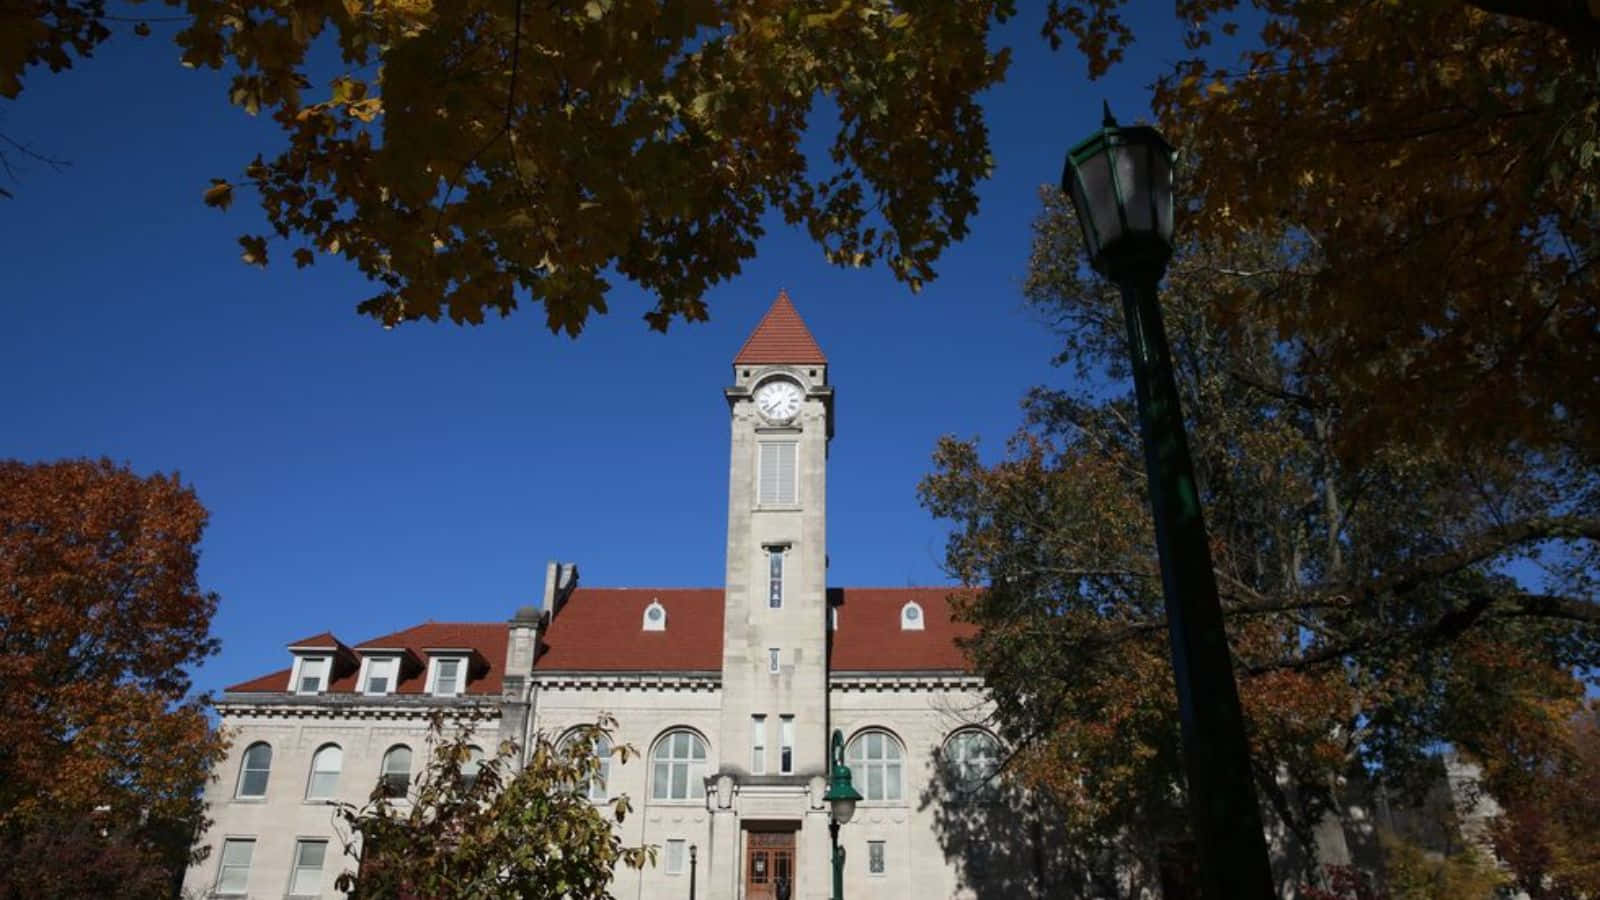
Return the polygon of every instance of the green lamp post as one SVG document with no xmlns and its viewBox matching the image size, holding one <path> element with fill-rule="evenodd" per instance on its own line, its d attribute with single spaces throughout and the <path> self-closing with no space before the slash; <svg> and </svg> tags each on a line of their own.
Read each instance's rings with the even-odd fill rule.
<svg viewBox="0 0 1600 900">
<path fill-rule="evenodd" d="M 838 836 L 840 826 L 849 822 L 853 816 L 856 804 L 863 797 L 853 788 L 850 770 L 844 760 L 844 738 L 842 732 L 836 729 L 833 733 L 831 743 L 832 766 L 828 788 L 822 799 L 829 803 L 831 811 L 829 829 L 832 845 L 832 856 L 833 900 L 843 900 L 843 879 L 844 849 L 839 845 Z"/>
<path fill-rule="evenodd" d="M 1074 204 L 1092 266 L 1121 288 L 1143 442 L 1179 705 L 1190 814 L 1197 845 L 1203 894 L 1209 900 L 1265 900 L 1274 894 L 1262 823 L 1255 795 L 1247 740 L 1165 332 L 1157 303 L 1157 287 L 1172 254 L 1174 149 L 1151 127 L 1118 127 L 1107 105 L 1102 129 L 1068 151 L 1061 185 Z"/>
</svg>

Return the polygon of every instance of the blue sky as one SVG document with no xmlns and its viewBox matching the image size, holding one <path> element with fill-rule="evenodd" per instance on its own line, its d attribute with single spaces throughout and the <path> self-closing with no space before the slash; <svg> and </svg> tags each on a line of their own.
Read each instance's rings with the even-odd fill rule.
<svg viewBox="0 0 1600 900">
<path fill-rule="evenodd" d="M 296 271 L 283 254 L 264 272 L 239 262 L 236 236 L 266 229 L 246 196 L 224 215 L 199 200 L 209 176 L 231 176 L 258 150 L 277 146 L 275 128 L 226 105 L 225 75 L 179 68 L 167 25 L 145 42 L 119 35 L 94 58 L 63 74 L 31 73 L 21 100 L 0 106 L 0 130 L 72 163 L 63 174 L 32 165 L 0 208 L 0 382 L 0 455 L 28 460 L 105 456 L 147 473 L 178 471 L 212 513 L 202 548 L 202 585 L 222 595 L 213 629 L 224 650 L 197 673 L 197 687 L 211 691 L 286 664 L 285 643 L 326 628 L 352 642 L 424 621 L 495 621 L 538 599 L 546 560 L 577 561 L 585 584 L 613 586 L 717 586 L 723 580 L 728 424 L 721 388 L 729 382 L 732 357 L 780 288 L 787 289 L 829 358 L 838 401 L 829 484 L 830 582 L 837 585 L 941 584 L 942 531 L 914 497 L 938 435 L 980 436 L 993 451 L 1016 426 L 1024 390 L 1070 377 L 1047 364 L 1056 344 L 1019 297 L 1039 186 L 1058 179 L 1064 149 L 1097 126 L 1102 96 L 1128 121 L 1148 114 L 1148 82 L 1182 50 L 1169 18 L 1144 24 L 1129 63 L 1091 84 L 1075 51 L 1050 52 L 1038 36 L 1039 10 L 1029 9 L 996 35 L 1019 51 L 1007 82 L 985 99 L 997 162 L 971 236 L 942 259 L 939 278 L 916 297 L 880 269 L 833 269 L 803 235 L 776 223 L 741 276 L 710 293 L 711 322 L 652 334 L 639 318 L 652 303 L 624 282 L 578 341 L 549 335 L 537 308 L 475 328 L 415 323 L 389 332 L 353 312 L 368 285 L 338 260 Z"/>
</svg>

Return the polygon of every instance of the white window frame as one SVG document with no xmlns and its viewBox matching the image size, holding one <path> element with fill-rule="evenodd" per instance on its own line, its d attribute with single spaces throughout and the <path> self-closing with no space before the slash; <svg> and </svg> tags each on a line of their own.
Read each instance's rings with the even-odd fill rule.
<svg viewBox="0 0 1600 900">
<path fill-rule="evenodd" d="M 757 441 L 757 478 L 756 490 L 757 506 L 768 508 L 792 508 L 799 505 L 798 479 L 799 461 L 799 441 L 794 439 Z M 784 448 L 788 448 L 789 461 L 788 484 L 784 484 Z M 770 493 L 767 489 L 769 467 L 772 467 L 772 489 Z M 772 448 L 772 458 L 768 460 L 768 448 Z"/>
<path fill-rule="evenodd" d="M 338 743 L 327 743 L 318 747 L 313 755 L 308 775 L 305 798 L 309 802 L 331 800 L 337 797 L 338 782 L 342 774 L 343 750 Z M 332 787 L 325 792 L 317 792 L 316 783 L 319 774 L 332 776 Z M 337 754 L 337 764 L 331 768 L 318 768 L 330 751 Z"/>
<path fill-rule="evenodd" d="M 592 749 L 598 760 L 598 767 L 594 776 L 589 781 L 583 792 L 585 797 L 592 802 L 601 803 L 608 801 L 608 782 L 611 768 L 613 744 L 609 738 L 602 736 L 594 741 Z M 573 730 L 562 736 L 557 746 L 566 747 L 579 739 L 579 732 Z"/>
<path fill-rule="evenodd" d="M 447 653 L 430 656 L 426 688 L 426 693 L 431 696 L 448 697 L 460 696 L 465 693 L 469 664 L 468 655 Z M 457 661 L 456 688 L 453 692 L 446 694 L 439 692 L 438 687 L 440 663 L 451 660 Z"/>
<path fill-rule="evenodd" d="M 776 675 L 781 673 L 781 648 L 768 648 L 768 673 Z"/>
<path fill-rule="evenodd" d="M 709 742 L 696 732 L 687 728 L 673 728 L 663 733 L 655 743 L 650 755 L 650 802 L 657 803 L 703 802 L 705 795 L 704 779 L 710 764 Z M 684 774 L 684 796 L 675 796 L 671 786 L 673 772 L 681 766 Z M 688 755 L 678 756 L 673 748 L 676 735 L 687 735 L 690 740 Z M 693 749 L 697 744 L 702 750 L 700 758 L 694 758 Z"/>
<path fill-rule="evenodd" d="M 682 875 L 687 867 L 687 843 L 685 839 L 677 838 L 670 838 L 665 841 L 664 864 L 664 873 L 670 875 Z"/>
<path fill-rule="evenodd" d="M 968 799 L 981 797 L 994 789 L 994 779 L 999 769 L 1000 755 L 999 739 L 980 727 L 968 727 L 956 730 L 947 737 L 943 746 L 943 760 L 948 775 L 961 795 Z M 986 741 L 991 753 L 987 758 L 971 755 L 972 744 L 977 740 Z M 986 760 L 985 764 L 979 764 L 977 760 Z"/>
<path fill-rule="evenodd" d="M 887 840 L 868 840 L 867 864 L 868 874 L 873 877 L 884 877 L 887 873 Z M 873 852 L 875 848 L 878 852 L 876 861 L 878 866 L 877 870 L 873 870 Z"/>
<path fill-rule="evenodd" d="M 782 609 L 784 604 L 785 559 L 787 547 L 780 545 L 768 545 L 764 548 L 767 552 L 768 584 L 768 601 L 767 605 L 769 609 Z"/>
<path fill-rule="evenodd" d="M 665 631 L 667 623 L 667 613 L 665 608 L 658 598 L 653 598 L 644 610 L 641 627 L 645 631 Z M 659 610 L 660 616 L 653 619 L 651 614 Z"/>
<path fill-rule="evenodd" d="M 296 654 L 289 684 L 289 691 L 298 695 L 310 696 L 327 692 L 330 679 L 332 666 L 332 655 L 310 654 L 304 655 Z M 313 691 L 302 690 L 301 679 L 305 663 L 321 661 L 323 665 L 317 689 Z"/>
<path fill-rule="evenodd" d="M 394 693 L 400 676 L 401 658 L 396 654 L 377 654 L 370 656 L 363 656 L 358 681 L 361 693 L 368 696 L 383 696 Z M 370 690 L 369 680 L 374 674 L 373 669 L 380 665 L 389 666 L 389 672 L 385 689 L 381 691 Z"/>
<path fill-rule="evenodd" d="M 224 837 L 218 856 L 218 868 L 212 894 L 216 896 L 247 896 L 249 891 L 249 877 L 253 864 L 253 854 L 257 842 L 254 836 Z M 237 863 L 230 865 L 227 861 L 227 851 L 230 844 L 248 846 L 249 857 L 241 864 Z M 223 887 L 224 880 L 230 868 L 235 869 L 243 869 L 243 888 L 235 890 L 228 890 Z"/>
<path fill-rule="evenodd" d="M 908 601 L 901 607 L 900 626 L 902 630 L 924 630 L 926 615 L 921 605 L 914 601 Z"/>
<path fill-rule="evenodd" d="M 793 715 L 780 715 L 779 760 L 779 774 L 789 775 L 794 773 L 794 758 L 795 728 Z"/>
<path fill-rule="evenodd" d="M 388 747 L 380 758 L 379 780 L 384 792 L 384 796 L 392 800 L 402 800 L 408 797 L 413 774 L 412 769 L 416 761 L 415 751 L 407 743 L 398 743 Z M 403 748 L 407 754 L 407 765 L 404 773 L 405 779 L 403 785 L 396 781 L 391 781 L 391 775 L 402 774 L 398 771 L 391 773 L 389 763 L 393 755 Z M 393 792 L 398 788 L 398 793 Z"/>
<path fill-rule="evenodd" d="M 323 875 L 327 862 L 327 857 L 330 841 L 324 838 L 297 838 L 294 845 L 286 894 L 288 898 L 322 897 L 322 887 Z M 295 890 L 302 869 L 310 870 L 301 864 L 301 848 L 313 844 L 321 844 L 323 852 L 323 858 L 316 868 L 316 882 L 315 889 L 309 892 Z"/>
<path fill-rule="evenodd" d="M 767 727 L 765 714 L 752 714 L 751 773 L 757 775 L 766 774 L 766 737 Z"/>
<path fill-rule="evenodd" d="M 241 754 L 234 796 L 234 800 L 257 801 L 265 800 L 269 788 L 274 752 L 270 743 L 266 741 L 254 741 L 249 744 Z M 260 793 L 244 794 L 247 771 L 264 771 L 265 775 Z M 268 753 L 265 769 L 246 769 L 252 751 L 258 747 L 264 747 Z"/>
<path fill-rule="evenodd" d="M 904 743 L 893 733 L 881 728 L 867 728 L 857 733 L 846 745 L 846 763 L 852 774 L 852 785 L 862 796 L 862 803 L 870 805 L 903 805 L 906 801 L 906 779 L 907 757 Z M 875 735 L 882 737 L 880 755 L 875 758 L 870 755 L 870 738 Z M 873 796 L 871 775 L 874 770 L 878 771 L 878 796 Z M 891 796 L 889 787 L 892 782 L 896 796 Z"/>
</svg>

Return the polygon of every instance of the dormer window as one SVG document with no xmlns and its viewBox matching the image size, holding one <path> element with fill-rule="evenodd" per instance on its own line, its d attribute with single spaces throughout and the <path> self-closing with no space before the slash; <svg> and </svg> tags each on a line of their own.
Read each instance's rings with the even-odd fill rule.
<svg viewBox="0 0 1600 900">
<path fill-rule="evenodd" d="M 901 611 L 901 630 L 924 630 L 924 616 L 922 608 L 914 601 L 905 603 Z"/>
<path fill-rule="evenodd" d="M 400 659 L 395 656 L 377 656 L 363 659 L 362 692 L 369 695 L 384 695 L 393 691 L 398 680 Z"/>
<path fill-rule="evenodd" d="M 298 656 L 295 663 L 293 680 L 294 691 L 299 694 L 317 694 L 326 691 L 331 659 L 327 657 L 307 656 Z"/>
<path fill-rule="evenodd" d="M 646 631 L 665 631 L 667 617 L 665 607 L 657 599 L 653 599 L 646 608 L 643 615 L 642 629 Z"/>
<path fill-rule="evenodd" d="M 449 697 L 460 694 L 464 686 L 466 670 L 465 659 L 461 657 L 435 657 L 433 661 L 430 693 L 436 696 Z"/>
</svg>

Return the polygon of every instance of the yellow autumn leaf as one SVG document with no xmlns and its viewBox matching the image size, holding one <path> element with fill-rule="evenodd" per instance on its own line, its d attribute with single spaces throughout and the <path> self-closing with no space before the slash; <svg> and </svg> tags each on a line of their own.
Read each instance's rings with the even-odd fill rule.
<svg viewBox="0 0 1600 900">
<path fill-rule="evenodd" d="M 228 181 L 220 179 L 213 179 L 210 187 L 206 189 L 203 195 L 203 201 L 205 205 L 226 210 L 231 203 L 233 187 Z"/>
</svg>

